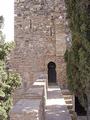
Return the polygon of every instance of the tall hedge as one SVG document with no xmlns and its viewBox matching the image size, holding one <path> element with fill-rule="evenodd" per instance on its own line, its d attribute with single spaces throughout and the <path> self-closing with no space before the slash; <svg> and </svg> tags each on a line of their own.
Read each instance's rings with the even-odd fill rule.
<svg viewBox="0 0 90 120">
<path fill-rule="evenodd" d="M 72 44 L 70 48 L 71 49 L 67 49 L 65 54 L 65 58 L 67 65 L 67 72 L 68 84 L 69 88 L 79 99 L 81 103 L 86 109 L 87 111 L 88 103 L 88 94 L 90 94 L 90 7 L 89 0 L 65 0 L 67 11 L 67 18 L 69 22 L 69 26 L 71 31 L 72 39 Z"/>
<path fill-rule="evenodd" d="M 18 87 L 20 84 L 20 76 L 16 73 L 10 72 L 9 69 L 6 64 L 6 60 L 5 60 L 7 55 L 10 51 L 13 46 L 13 44 L 11 43 L 5 43 L 4 40 L 2 29 L 3 22 L 3 18 L 4 17 L 0 16 L 0 120 L 9 120 L 9 110 L 11 109 L 12 105 L 12 96 L 11 96 L 14 89 Z"/>
</svg>

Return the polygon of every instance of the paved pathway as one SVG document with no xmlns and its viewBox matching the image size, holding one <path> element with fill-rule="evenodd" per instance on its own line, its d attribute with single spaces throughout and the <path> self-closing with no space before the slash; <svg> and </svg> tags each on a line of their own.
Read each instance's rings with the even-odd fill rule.
<svg viewBox="0 0 90 120">
<path fill-rule="evenodd" d="M 46 111 L 45 120 L 71 120 L 71 118 L 68 110 L 65 103 L 63 96 L 62 96 L 60 88 L 57 86 L 49 86 L 48 89 L 48 97 L 46 103 Z"/>
</svg>

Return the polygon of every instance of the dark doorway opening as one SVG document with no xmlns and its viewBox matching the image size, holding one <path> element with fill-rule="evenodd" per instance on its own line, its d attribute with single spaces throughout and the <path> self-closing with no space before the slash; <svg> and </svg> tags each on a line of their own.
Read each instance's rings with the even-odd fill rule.
<svg viewBox="0 0 90 120">
<path fill-rule="evenodd" d="M 48 65 L 48 83 L 56 83 L 56 64 L 54 62 L 50 62 Z"/>
<path fill-rule="evenodd" d="M 75 112 L 76 112 L 78 116 L 86 116 L 87 114 L 86 110 L 85 109 L 80 103 L 78 97 L 75 96 Z"/>
</svg>

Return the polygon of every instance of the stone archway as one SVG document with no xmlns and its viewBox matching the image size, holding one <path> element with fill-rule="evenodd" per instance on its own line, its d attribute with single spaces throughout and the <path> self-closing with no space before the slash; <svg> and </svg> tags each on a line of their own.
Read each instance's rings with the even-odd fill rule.
<svg viewBox="0 0 90 120">
<path fill-rule="evenodd" d="M 56 64 L 53 62 L 49 62 L 48 65 L 48 83 L 56 83 L 57 76 L 56 75 Z"/>
</svg>

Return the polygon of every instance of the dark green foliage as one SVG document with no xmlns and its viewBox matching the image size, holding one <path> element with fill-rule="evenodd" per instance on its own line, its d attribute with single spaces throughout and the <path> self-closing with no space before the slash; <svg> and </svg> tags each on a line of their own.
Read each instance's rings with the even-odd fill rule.
<svg viewBox="0 0 90 120">
<path fill-rule="evenodd" d="M 67 17 L 69 21 L 69 26 L 71 30 L 72 38 L 72 45 L 70 49 L 68 50 L 66 50 L 65 57 L 65 58 L 67 65 L 67 70 L 68 84 L 69 88 L 79 99 L 83 106 L 87 109 L 87 102 L 88 92 L 90 89 L 90 8 L 89 1 L 87 0 L 65 0 L 67 9 Z"/>
<path fill-rule="evenodd" d="M 16 73 L 11 72 L 7 69 L 6 68 L 6 63 L 5 61 L 6 57 L 13 47 L 14 45 L 14 43 L 5 43 L 3 37 L 2 30 L 1 32 L 1 27 L 3 24 L 3 17 L 0 17 L 0 120 L 8 120 L 9 118 L 8 114 L 10 109 L 11 109 L 12 105 L 12 99 L 11 95 L 14 90 L 20 85 L 20 76 Z"/>
</svg>

